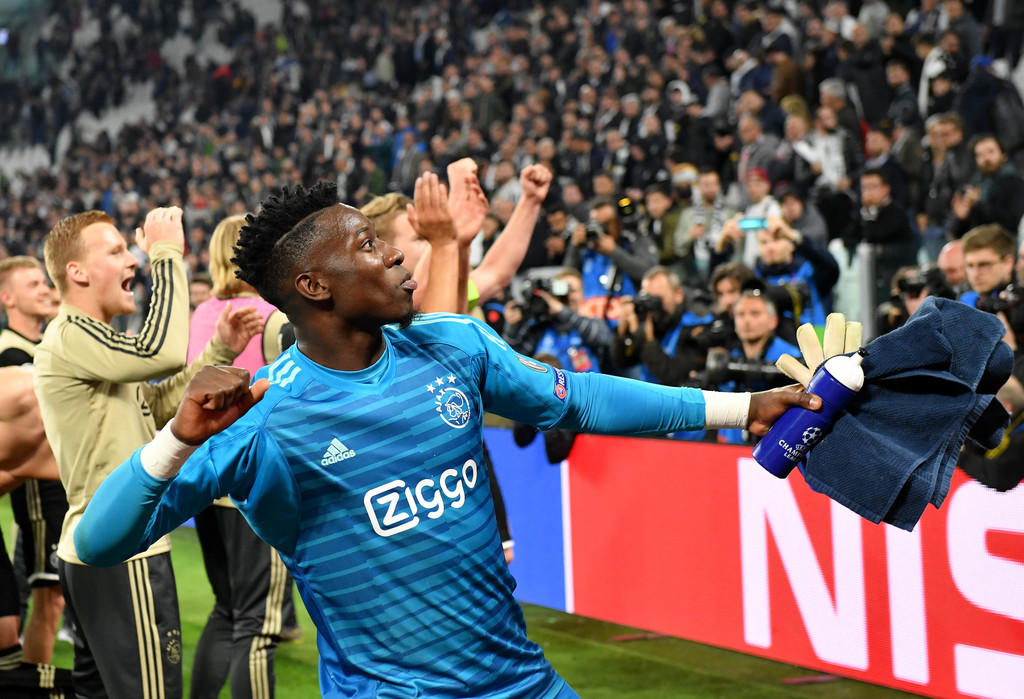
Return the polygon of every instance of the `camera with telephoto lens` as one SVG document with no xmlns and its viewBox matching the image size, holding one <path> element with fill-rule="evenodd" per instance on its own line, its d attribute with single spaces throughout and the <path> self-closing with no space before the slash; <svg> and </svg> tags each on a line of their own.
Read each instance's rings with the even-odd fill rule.
<svg viewBox="0 0 1024 699">
<path fill-rule="evenodd" d="M 921 267 L 899 278 L 896 283 L 899 296 L 903 297 L 918 298 L 926 289 L 929 295 L 944 298 L 956 298 L 956 294 L 940 269 L 929 264 Z M 894 297 L 893 302 L 897 303 L 901 300 Z"/>
<path fill-rule="evenodd" d="M 987 294 L 979 294 L 976 304 L 977 309 L 994 314 L 1008 312 L 1018 305 L 1021 299 L 1021 295 L 1015 284 L 1009 284 L 1002 291 L 995 295 Z"/>
<path fill-rule="evenodd" d="M 596 244 L 600 237 L 608 233 L 604 225 L 597 221 L 592 220 L 587 222 L 585 226 L 586 236 L 586 243 L 589 244 L 593 243 Z"/>
<path fill-rule="evenodd" d="M 641 217 L 640 209 L 636 205 L 629 197 L 622 197 L 616 201 L 618 209 L 619 217 L 624 227 L 629 227 L 638 223 Z"/>
<path fill-rule="evenodd" d="M 721 348 L 729 346 L 736 337 L 733 323 L 731 317 L 717 318 L 707 325 L 697 326 L 690 334 L 696 348 L 706 355 L 713 348 Z M 700 332 L 696 332 L 696 328 L 700 328 Z"/>
<path fill-rule="evenodd" d="M 566 303 L 570 290 L 570 283 L 562 279 L 540 278 L 526 279 L 522 284 L 521 288 L 524 299 L 524 315 L 532 318 L 539 322 L 544 322 L 550 319 L 550 311 L 547 303 L 541 296 L 536 294 L 535 290 L 541 290 Z"/>
<path fill-rule="evenodd" d="M 648 316 L 664 314 L 664 306 L 661 298 L 650 294 L 646 292 L 639 292 L 633 299 L 633 304 L 637 317 L 640 321 L 644 321 Z"/>
<path fill-rule="evenodd" d="M 700 375 L 700 383 L 706 389 L 714 389 L 726 382 L 733 381 L 737 383 L 737 390 L 754 390 L 754 386 L 758 390 L 785 386 L 793 382 L 772 363 L 732 357 L 727 349 L 713 349 L 708 353 L 705 369 Z"/>
</svg>

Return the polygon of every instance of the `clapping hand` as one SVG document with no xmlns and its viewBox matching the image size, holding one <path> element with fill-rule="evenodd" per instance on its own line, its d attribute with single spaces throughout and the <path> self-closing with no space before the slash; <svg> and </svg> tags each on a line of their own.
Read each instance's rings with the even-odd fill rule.
<svg viewBox="0 0 1024 699">
<path fill-rule="evenodd" d="M 446 187 L 440 183 L 437 174 L 427 172 L 417 178 L 414 190 L 414 202 L 407 205 L 409 221 L 415 231 L 431 244 L 456 241 L 457 233 L 449 206 Z"/>
</svg>

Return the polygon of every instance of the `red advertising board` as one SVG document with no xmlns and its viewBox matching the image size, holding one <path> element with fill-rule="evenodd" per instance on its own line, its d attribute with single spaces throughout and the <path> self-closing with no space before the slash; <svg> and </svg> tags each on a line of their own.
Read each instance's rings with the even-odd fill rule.
<svg viewBox="0 0 1024 699">
<path fill-rule="evenodd" d="M 1006 494 L 993 491 L 957 473 L 942 508 L 929 508 L 913 533 L 871 523 L 806 486 L 798 471 L 785 480 L 776 479 L 751 460 L 749 449 L 716 445 L 616 438 L 581 437 L 570 459 L 568 490 L 571 561 L 570 611 L 931 696 L 1024 697 L 1024 485 Z"/>
</svg>

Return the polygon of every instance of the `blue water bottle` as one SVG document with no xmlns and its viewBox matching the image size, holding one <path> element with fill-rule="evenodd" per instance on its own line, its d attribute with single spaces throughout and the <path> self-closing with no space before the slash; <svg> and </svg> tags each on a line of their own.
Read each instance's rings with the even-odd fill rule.
<svg viewBox="0 0 1024 699">
<path fill-rule="evenodd" d="M 805 391 L 821 397 L 822 405 L 821 410 L 813 411 L 800 407 L 790 408 L 772 427 L 753 450 L 754 459 L 770 473 L 779 478 L 786 478 L 793 468 L 803 461 L 809 451 L 832 426 L 864 384 L 864 374 L 861 365 L 863 355 L 859 353 L 850 356 L 838 355 L 829 359 L 814 373 Z"/>
</svg>

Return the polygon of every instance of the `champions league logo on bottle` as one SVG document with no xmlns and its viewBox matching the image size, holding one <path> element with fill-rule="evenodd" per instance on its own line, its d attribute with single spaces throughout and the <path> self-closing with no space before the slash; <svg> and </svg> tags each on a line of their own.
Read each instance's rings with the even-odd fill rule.
<svg viewBox="0 0 1024 699">
<path fill-rule="evenodd" d="M 468 425 L 471 417 L 470 402 L 466 395 L 459 389 L 445 384 L 454 384 L 456 379 L 452 373 L 446 378 L 437 377 L 435 382 L 427 385 L 427 390 L 435 396 L 435 408 L 440 414 L 445 423 L 454 428 L 461 429 Z"/>
<path fill-rule="evenodd" d="M 803 432 L 802 441 L 804 445 L 811 446 L 818 441 L 822 435 L 822 430 L 817 427 L 809 427 Z"/>
</svg>

